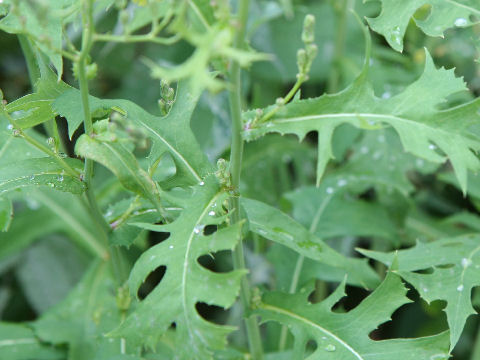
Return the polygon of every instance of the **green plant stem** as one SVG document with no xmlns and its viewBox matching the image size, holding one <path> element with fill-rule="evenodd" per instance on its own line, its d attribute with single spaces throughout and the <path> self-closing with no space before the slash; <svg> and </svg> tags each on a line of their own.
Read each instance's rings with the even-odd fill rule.
<svg viewBox="0 0 480 360">
<path fill-rule="evenodd" d="M 233 188 L 238 191 L 240 183 L 242 158 L 243 154 L 243 140 L 241 134 L 242 130 L 241 105 L 241 72 L 239 62 L 232 61 L 229 77 L 232 87 L 229 94 L 230 109 L 232 120 L 232 139 L 230 163 L 231 180 Z M 249 316 L 245 318 L 248 343 L 253 360 L 259 360 L 263 358 L 263 353 L 259 327 L 255 316 Z M 239 2 L 238 19 L 238 26 L 234 41 L 235 48 L 240 49 L 244 47 L 249 4 L 249 0 L 242 0 Z M 250 310 L 251 292 L 249 281 L 247 277 L 243 277 L 241 284 L 241 290 L 240 297 L 245 313 Z M 236 195 L 231 197 L 230 202 L 230 220 L 232 224 L 237 223 L 242 220 L 239 197 Z M 245 269 L 245 262 L 242 239 L 241 238 L 233 253 L 233 263 L 235 269 Z"/>
<path fill-rule="evenodd" d="M 25 59 L 29 76 L 30 83 L 33 91 L 37 91 L 36 86 L 39 79 L 41 75 L 37 60 L 30 41 L 25 35 L 18 35 L 18 39 Z M 45 129 L 48 136 L 54 138 L 57 142 L 57 143 L 61 144 L 56 124 L 55 119 L 45 122 L 43 125 Z"/>
<path fill-rule="evenodd" d="M 25 59 L 31 85 L 34 90 L 38 79 L 40 78 L 40 71 L 34 54 L 29 39 L 24 35 L 18 35 L 18 39 Z"/>
<path fill-rule="evenodd" d="M 340 64 L 344 55 L 344 51 L 347 28 L 347 11 L 352 8 L 353 4 L 352 0 L 340 0 L 338 4 L 334 4 L 334 6 L 338 6 L 337 19 L 337 24 L 335 33 L 334 54 L 333 59 L 332 68 L 329 75 L 327 83 L 327 92 L 331 93 L 339 90 L 340 78 L 340 72 L 339 70 Z"/>
<path fill-rule="evenodd" d="M 94 22 L 93 21 L 93 0 L 85 0 L 82 15 L 82 23 L 83 27 L 81 52 L 76 60 L 78 69 L 78 78 L 84 118 L 84 123 L 85 133 L 90 137 L 93 133 L 93 125 L 90 111 L 88 81 L 86 73 L 87 59 L 93 43 Z M 108 235 L 112 229 L 106 221 L 101 212 L 95 197 L 92 186 L 93 166 L 93 160 L 85 158 L 84 181 L 86 185 L 86 196 L 90 210 L 89 212 L 105 241 L 108 243 Z M 113 269 L 117 282 L 121 285 L 127 280 L 129 272 L 128 264 L 122 251 L 118 246 L 110 246 L 109 251 Z"/>
</svg>

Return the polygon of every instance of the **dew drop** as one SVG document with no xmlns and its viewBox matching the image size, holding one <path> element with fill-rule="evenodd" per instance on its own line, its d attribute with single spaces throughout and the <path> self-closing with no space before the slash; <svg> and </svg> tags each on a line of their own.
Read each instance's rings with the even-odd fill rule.
<svg viewBox="0 0 480 360">
<path fill-rule="evenodd" d="M 380 159 L 382 155 L 381 151 L 377 151 L 372 155 L 374 156 L 372 156 L 374 160 L 376 160 Z"/>
<path fill-rule="evenodd" d="M 153 261 L 156 257 L 157 256 L 153 255 L 150 257 L 150 261 Z"/>
<path fill-rule="evenodd" d="M 425 293 L 429 292 L 428 291 L 428 290 L 425 286 L 423 289 L 424 294 Z"/>
<path fill-rule="evenodd" d="M 435 150 L 436 148 L 436 146 L 432 144 L 430 144 L 429 147 L 430 150 Z"/>
<path fill-rule="evenodd" d="M 384 143 L 385 141 L 385 136 L 383 135 L 379 135 L 377 139 L 379 141 L 377 142 Z"/>
<path fill-rule="evenodd" d="M 326 340 L 328 338 L 326 336 L 322 336 L 322 340 Z"/>
<path fill-rule="evenodd" d="M 464 288 L 464 285 L 462 284 L 457 287 L 457 291 L 462 292 Z"/>
<path fill-rule="evenodd" d="M 52 188 L 56 187 L 55 186 L 55 184 L 53 183 L 47 183 L 48 186 Z"/>
<path fill-rule="evenodd" d="M 171 245 L 170 244 L 169 249 L 173 249 L 174 247 L 175 246 Z"/>
<path fill-rule="evenodd" d="M 423 167 L 424 163 L 424 160 L 422 159 L 416 159 L 416 166 L 420 168 Z"/>
<path fill-rule="evenodd" d="M 462 258 L 461 263 L 462 267 L 465 268 L 466 268 L 472 264 L 472 261 L 471 260 L 466 258 Z"/>
<path fill-rule="evenodd" d="M 339 179 L 337 183 L 338 186 L 341 187 L 345 186 L 347 184 L 347 180 L 343 179 Z"/>
<path fill-rule="evenodd" d="M 7 125 L 7 130 L 12 130 L 13 129 L 13 125 L 12 124 L 8 124 L 10 125 Z"/>
<path fill-rule="evenodd" d="M 60 182 L 63 182 L 64 181 L 64 177 L 65 176 L 61 175 L 56 179 Z"/>
<path fill-rule="evenodd" d="M 204 186 L 205 182 L 204 184 L 204 181 L 202 181 L 198 184 L 201 186 Z"/>
<path fill-rule="evenodd" d="M 195 234 L 199 234 L 203 229 L 204 227 L 201 225 L 199 225 L 194 228 L 194 232 Z"/>
<path fill-rule="evenodd" d="M 211 216 L 215 216 L 216 215 L 215 210 L 214 212 L 213 210 L 209 212 L 208 215 Z"/>
<path fill-rule="evenodd" d="M 331 187 L 327 187 L 326 192 L 328 194 L 332 194 L 334 191 L 335 190 Z"/>
<path fill-rule="evenodd" d="M 383 98 L 381 99 L 389 99 L 391 97 L 391 93 L 387 91 L 383 93 L 381 97 Z"/>
<path fill-rule="evenodd" d="M 365 154 L 369 152 L 369 148 L 365 146 L 363 146 L 360 148 L 360 152 L 363 154 Z"/>
<path fill-rule="evenodd" d="M 329 344 L 325 347 L 325 351 L 330 352 L 334 352 L 336 349 L 335 345 L 331 344 Z"/>
<path fill-rule="evenodd" d="M 34 174 L 33 176 L 32 174 L 29 178 L 30 181 L 33 181 L 35 178 Z"/>
<path fill-rule="evenodd" d="M 395 43 L 395 44 L 400 46 L 402 43 L 402 41 L 401 30 L 399 26 L 395 26 L 392 30 L 390 37 L 391 42 Z"/>
<path fill-rule="evenodd" d="M 457 18 L 454 23 L 455 25 L 455 26 L 459 27 L 467 25 L 467 20 L 464 18 Z"/>
</svg>

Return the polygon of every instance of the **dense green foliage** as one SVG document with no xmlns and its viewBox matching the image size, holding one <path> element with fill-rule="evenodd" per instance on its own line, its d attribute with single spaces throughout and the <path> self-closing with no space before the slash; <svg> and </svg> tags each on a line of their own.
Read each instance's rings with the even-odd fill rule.
<svg viewBox="0 0 480 360">
<path fill-rule="evenodd" d="M 334 360 L 480 360 L 480 319 L 475 315 L 480 304 L 480 158 L 480 2 L 476 0 L 54 0 L 0 0 L 0 253 L 0 359 L 17 360 L 309 359 Z"/>
</svg>

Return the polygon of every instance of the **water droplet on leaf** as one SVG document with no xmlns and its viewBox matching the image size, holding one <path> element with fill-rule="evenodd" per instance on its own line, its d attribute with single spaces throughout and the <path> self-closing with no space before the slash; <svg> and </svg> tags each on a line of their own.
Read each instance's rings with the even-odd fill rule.
<svg viewBox="0 0 480 360">
<path fill-rule="evenodd" d="M 467 20 L 464 18 L 457 18 L 454 23 L 455 25 L 455 26 L 459 27 L 467 25 Z"/>
<path fill-rule="evenodd" d="M 461 292 L 462 290 L 463 292 L 464 286 L 462 283 L 461 286 L 460 284 L 457 288 L 457 291 Z"/>
<path fill-rule="evenodd" d="M 208 215 L 211 216 L 215 216 L 216 212 L 215 214 L 215 210 L 214 212 L 213 210 L 209 212 Z"/>
<path fill-rule="evenodd" d="M 336 349 L 335 345 L 331 344 L 330 344 L 325 347 L 325 351 L 330 352 L 334 352 Z"/>
<path fill-rule="evenodd" d="M 327 187 L 326 192 L 328 194 L 332 194 L 334 191 L 335 190 L 331 187 Z"/>
</svg>

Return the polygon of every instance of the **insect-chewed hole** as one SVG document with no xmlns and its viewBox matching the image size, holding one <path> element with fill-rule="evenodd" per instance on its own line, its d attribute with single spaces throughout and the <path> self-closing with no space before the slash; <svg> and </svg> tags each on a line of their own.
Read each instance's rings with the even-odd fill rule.
<svg viewBox="0 0 480 360">
<path fill-rule="evenodd" d="M 444 269 L 448 269 L 453 267 L 456 265 L 449 263 L 451 264 L 446 264 L 438 265 L 434 266 L 437 268 Z"/>
<path fill-rule="evenodd" d="M 209 270 L 219 273 L 223 273 L 232 271 L 233 269 L 231 254 L 231 252 L 227 250 L 222 250 L 224 251 L 220 251 L 199 257 L 197 261 L 202 266 Z"/>
<path fill-rule="evenodd" d="M 446 305 L 446 301 L 434 301 L 429 304 L 422 299 L 420 299 L 418 293 L 412 289 L 409 292 L 409 297 L 413 298 L 415 301 L 401 306 L 393 313 L 390 320 L 382 324 L 368 335 L 373 340 L 385 340 L 397 338 L 410 338 L 412 333 L 422 332 L 423 336 L 433 335 L 438 333 L 439 329 L 448 329 L 448 325 L 445 312 L 443 310 Z M 424 324 L 431 322 L 435 318 L 435 326 L 425 327 Z"/>
<path fill-rule="evenodd" d="M 318 348 L 318 344 L 317 343 L 314 339 L 310 339 L 305 345 L 305 355 L 308 356 L 312 354 Z"/>
<path fill-rule="evenodd" d="M 206 225 L 203 230 L 203 234 L 206 236 L 211 235 L 217 231 L 218 229 L 217 225 Z"/>
<path fill-rule="evenodd" d="M 333 312 L 341 313 L 349 311 L 353 309 L 359 305 L 370 293 L 370 292 L 364 289 L 353 286 L 349 286 L 347 285 L 345 289 L 346 296 L 339 300 L 332 308 Z"/>
<path fill-rule="evenodd" d="M 152 247 L 161 243 L 166 240 L 170 237 L 170 233 L 168 232 L 158 232 L 150 231 L 148 237 L 148 242 L 151 248 Z"/>
<path fill-rule="evenodd" d="M 162 265 L 149 274 L 138 290 L 137 293 L 138 298 L 142 300 L 146 298 L 161 281 L 163 278 L 166 272 L 166 266 Z"/>
<path fill-rule="evenodd" d="M 426 268 L 413 271 L 414 273 L 421 274 L 432 274 L 434 271 L 435 270 L 431 267 L 427 268 Z"/>
<path fill-rule="evenodd" d="M 197 302 L 195 306 L 197 311 L 201 317 L 208 321 L 223 325 L 227 323 L 229 312 L 221 307 L 215 305 L 211 305 L 203 302 Z"/>
</svg>

